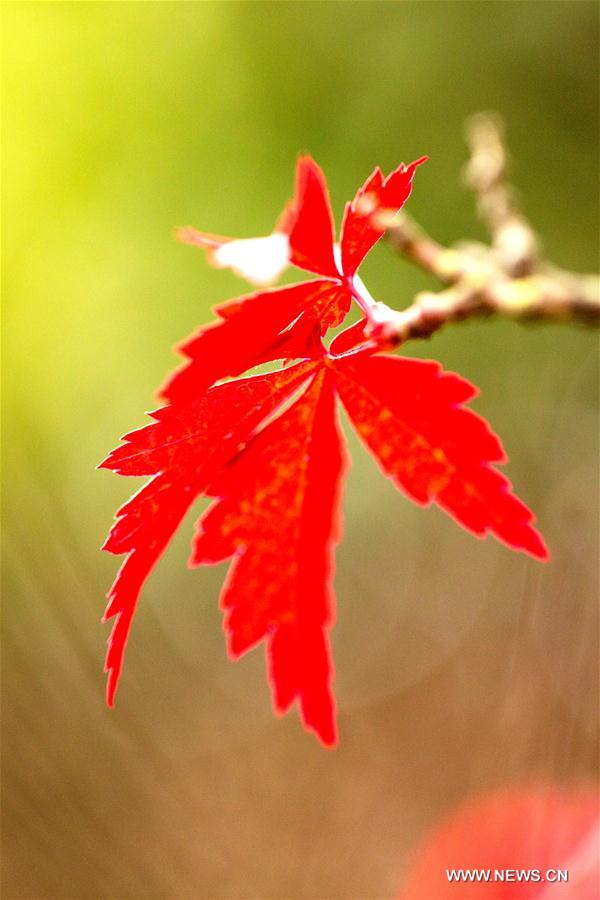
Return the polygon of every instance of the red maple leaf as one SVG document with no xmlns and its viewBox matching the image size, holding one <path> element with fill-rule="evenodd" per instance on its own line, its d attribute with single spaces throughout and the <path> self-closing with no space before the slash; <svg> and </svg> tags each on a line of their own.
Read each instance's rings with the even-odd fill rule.
<svg viewBox="0 0 600 900">
<path fill-rule="evenodd" d="M 275 709 L 283 713 L 297 700 L 304 725 L 330 746 L 336 742 L 332 667 L 327 632 L 333 621 L 333 546 L 340 536 L 339 502 L 345 455 L 336 420 L 336 397 L 385 474 L 411 499 L 420 504 L 435 502 L 480 538 L 489 532 L 509 546 L 543 560 L 549 556 L 528 509 L 511 491 L 510 483 L 492 465 L 506 461 L 501 445 L 484 420 L 463 405 L 477 393 L 471 384 L 431 362 L 384 355 L 387 308 L 372 299 L 356 272 L 366 254 L 382 236 L 381 214 L 394 215 L 407 199 L 418 162 L 398 168 L 386 179 L 377 168 L 346 209 L 339 249 L 335 244 L 333 221 L 324 176 L 310 157 L 298 162 L 296 192 L 272 238 L 251 239 L 254 254 L 268 255 L 248 268 L 248 244 L 186 229 L 182 239 L 214 251 L 227 246 L 230 254 L 215 261 L 251 276 L 281 269 L 282 243 L 286 261 L 320 276 L 310 281 L 241 297 L 215 309 L 220 320 L 202 328 L 179 348 L 189 361 L 170 377 L 160 392 L 169 404 L 152 414 L 155 422 L 129 434 L 101 465 L 124 475 L 151 475 L 151 479 L 120 511 L 103 549 L 127 556 L 111 589 L 105 619 L 116 617 L 106 659 L 108 704 L 112 706 L 129 632 L 141 588 L 192 503 L 202 494 L 216 498 L 199 522 L 190 565 L 233 560 L 221 598 L 230 655 L 233 659 L 264 639 Z M 327 350 L 323 343 L 324 334 L 343 320 L 355 300 L 365 317 L 335 338 Z M 235 378 L 258 364 L 278 360 L 297 363 L 265 375 Z"/>
</svg>

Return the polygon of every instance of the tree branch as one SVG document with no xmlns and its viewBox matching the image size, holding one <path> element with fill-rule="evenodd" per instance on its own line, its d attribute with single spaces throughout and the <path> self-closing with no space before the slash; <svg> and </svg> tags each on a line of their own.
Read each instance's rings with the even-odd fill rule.
<svg viewBox="0 0 600 900">
<path fill-rule="evenodd" d="M 517 207 L 514 191 L 506 181 L 507 156 L 501 123 L 495 117 L 479 114 L 468 121 L 466 133 L 471 155 L 466 170 L 466 182 L 475 194 L 479 214 L 486 223 L 492 238 L 490 246 L 473 242 L 446 247 L 429 236 L 405 212 L 391 219 L 381 216 L 380 224 L 386 228 L 387 241 L 396 251 L 435 277 L 447 287 L 439 292 L 422 292 L 416 295 L 412 305 L 377 327 L 377 336 L 395 344 L 414 338 L 428 337 L 447 323 L 477 316 L 495 315 L 531 321 L 569 321 L 598 326 L 600 322 L 600 282 L 597 275 L 584 275 L 561 270 L 540 258 L 537 238 L 530 224 Z"/>
</svg>

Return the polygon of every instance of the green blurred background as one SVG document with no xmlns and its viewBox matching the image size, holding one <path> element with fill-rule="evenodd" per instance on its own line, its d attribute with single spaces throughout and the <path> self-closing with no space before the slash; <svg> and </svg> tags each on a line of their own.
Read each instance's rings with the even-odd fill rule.
<svg viewBox="0 0 600 900">
<path fill-rule="evenodd" d="M 587 2 L 16 2 L 4 4 L 4 502 L 3 731 L 4 897 L 15 898 L 387 898 L 396 895 L 415 844 L 445 811 L 469 795 L 505 782 L 538 779 L 580 784 L 596 776 L 597 337 L 570 326 L 530 327 L 504 322 L 457 325 L 406 352 L 435 357 L 481 386 L 476 406 L 502 435 L 511 459 L 508 475 L 536 512 L 554 558 L 544 567 L 491 541 L 478 543 L 438 511 L 416 509 L 394 491 L 355 442 L 345 501 L 345 538 L 337 556 L 338 622 L 334 634 L 341 745 L 328 753 L 302 731 L 295 713 L 279 721 L 271 713 L 261 649 L 232 666 L 226 659 L 217 599 L 224 569 L 186 570 L 193 515 L 146 587 L 134 627 L 116 710 L 104 708 L 103 652 L 108 629 L 98 624 L 118 560 L 98 552 L 113 513 L 137 484 L 93 469 L 121 434 L 142 424 L 156 386 L 176 361 L 171 346 L 209 317 L 209 306 L 247 290 L 234 275 L 207 268 L 200 252 L 174 243 L 171 230 L 180 223 L 239 237 L 267 233 L 291 192 L 296 155 L 309 150 L 326 170 L 336 214 L 377 162 L 387 169 L 426 153 L 431 161 L 419 171 L 409 210 L 441 241 L 486 236 L 460 183 L 464 118 L 481 109 L 496 109 L 508 123 L 513 179 L 554 263 L 583 271 L 597 267 L 598 6 Z M 400 307 L 431 281 L 380 246 L 365 265 L 365 279 L 377 298 Z"/>
</svg>

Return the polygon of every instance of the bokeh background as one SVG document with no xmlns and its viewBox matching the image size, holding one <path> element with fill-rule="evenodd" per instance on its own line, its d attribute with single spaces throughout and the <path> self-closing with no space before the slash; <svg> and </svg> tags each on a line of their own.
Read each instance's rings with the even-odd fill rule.
<svg viewBox="0 0 600 900">
<path fill-rule="evenodd" d="M 396 897 L 417 843 L 442 815 L 464 799 L 493 787 L 535 780 L 569 786 L 589 785 L 597 775 L 597 337 L 583 328 L 490 322 L 453 326 L 405 352 L 437 358 L 482 387 L 475 405 L 502 435 L 510 457 L 509 476 L 536 512 L 554 558 L 544 567 L 491 541 L 477 542 L 437 510 L 415 509 L 384 480 L 355 440 L 345 500 L 345 538 L 337 556 L 338 621 L 334 634 L 341 745 L 329 753 L 302 731 L 295 713 L 280 721 L 272 716 L 261 649 L 232 666 L 226 659 L 217 598 L 225 567 L 190 571 L 186 567 L 193 515 L 147 585 L 134 627 L 115 711 L 104 708 L 103 652 L 109 627 L 98 624 L 118 560 L 98 552 L 114 510 L 138 484 L 93 468 L 123 433 L 142 424 L 156 386 L 176 363 L 171 347 L 210 316 L 209 306 L 247 290 L 233 274 L 207 268 L 201 254 L 172 240 L 172 227 L 183 224 L 244 237 L 268 232 L 291 190 L 296 155 L 309 150 L 326 170 L 336 214 L 377 162 L 387 169 L 426 153 L 431 161 L 419 171 L 409 210 L 440 240 L 486 237 L 459 177 L 466 156 L 461 129 L 468 114 L 491 107 L 506 119 L 513 158 L 512 177 L 554 263 L 582 271 L 597 267 L 598 14 L 592 2 L 259 2 L 4 3 L 4 490 L 3 737 L 4 897 L 11 898 L 382 898 Z M 400 308 L 431 281 L 380 246 L 365 265 L 365 280 L 378 298 Z"/>
</svg>

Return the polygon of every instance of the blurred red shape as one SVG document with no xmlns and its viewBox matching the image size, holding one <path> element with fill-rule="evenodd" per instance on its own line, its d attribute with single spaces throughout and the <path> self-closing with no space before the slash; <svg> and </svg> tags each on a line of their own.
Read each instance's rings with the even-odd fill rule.
<svg viewBox="0 0 600 900">
<path fill-rule="evenodd" d="M 423 841 L 416 851 L 398 900 L 445 900 L 449 898 L 502 898 L 526 898 L 578 900 L 597 900 L 600 896 L 600 815 L 598 793 L 592 788 L 566 789 L 548 786 L 507 787 L 471 800 L 452 813 L 443 824 Z M 466 870 L 476 874 L 481 880 L 464 880 Z M 464 879 L 450 881 L 450 872 L 456 874 L 460 869 Z M 567 871 L 567 880 L 559 880 L 558 870 Z"/>
</svg>

